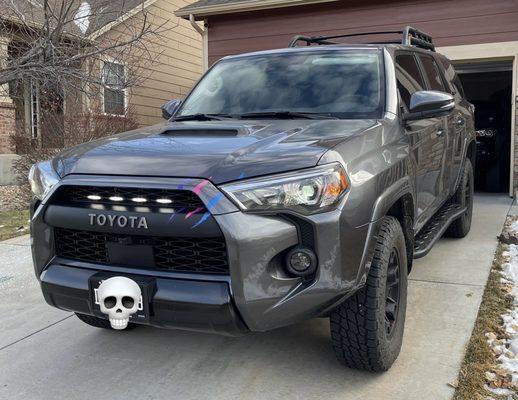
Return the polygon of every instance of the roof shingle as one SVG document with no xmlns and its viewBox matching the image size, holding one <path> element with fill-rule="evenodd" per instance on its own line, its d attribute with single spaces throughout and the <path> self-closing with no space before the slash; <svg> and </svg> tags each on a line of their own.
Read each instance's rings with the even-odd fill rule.
<svg viewBox="0 0 518 400">
<path fill-rule="evenodd" d="M 80 36 L 88 36 L 107 25 L 138 6 L 144 3 L 144 0 L 73 0 L 71 16 L 76 18 L 66 24 L 65 31 L 69 34 Z M 23 18 L 26 23 L 40 25 L 45 21 L 43 5 L 43 1 L 39 0 L 0 0 L 0 18 L 16 22 Z M 59 15 L 59 10 L 64 4 L 69 5 L 61 0 L 50 0 L 49 4 L 55 13 Z M 82 7 L 86 12 L 82 21 L 77 13 Z M 88 7 L 84 8 L 84 3 L 88 3 Z"/>
<path fill-rule="evenodd" d="M 181 17 L 188 18 L 191 14 L 198 17 L 211 15 L 215 15 L 226 12 L 239 12 L 263 9 L 296 6 L 325 2 L 333 2 L 339 0 L 198 0 L 187 6 L 179 9 L 174 14 Z"/>
<path fill-rule="evenodd" d="M 208 6 L 218 5 L 243 2 L 245 0 L 198 0 L 188 6 L 181 8 L 182 11 L 186 11 Z"/>
</svg>

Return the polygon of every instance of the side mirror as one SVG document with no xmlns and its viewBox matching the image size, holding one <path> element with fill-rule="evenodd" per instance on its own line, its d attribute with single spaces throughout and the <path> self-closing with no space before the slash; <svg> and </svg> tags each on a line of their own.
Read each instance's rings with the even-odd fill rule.
<svg viewBox="0 0 518 400">
<path fill-rule="evenodd" d="M 447 115 L 455 108 L 455 101 L 453 96 L 447 93 L 438 91 L 418 91 L 411 96 L 410 105 L 410 112 L 403 114 L 403 118 L 405 121 L 418 120 L 428 118 L 439 117 Z"/>
<path fill-rule="evenodd" d="M 162 114 L 163 118 L 167 120 L 168 120 L 174 115 L 181 105 L 183 101 L 175 99 L 177 100 L 171 100 L 165 103 L 161 106 Z"/>
</svg>

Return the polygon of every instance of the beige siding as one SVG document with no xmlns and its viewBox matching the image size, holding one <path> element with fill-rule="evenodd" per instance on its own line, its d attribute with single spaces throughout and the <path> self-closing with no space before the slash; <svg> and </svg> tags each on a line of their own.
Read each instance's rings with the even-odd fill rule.
<svg viewBox="0 0 518 400">
<path fill-rule="evenodd" d="M 159 34 L 155 36 L 149 47 L 149 54 L 153 60 L 151 64 L 142 59 L 142 72 L 145 77 L 138 85 L 129 90 L 128 97 L 128 106 L 137 117 L 140 125 L 150 125 L 161 121 L 161 113 L 160 106 L 169 99 L 184 98 L 202 74 L 202 59 L 203 53 L 201 36 L 192 27 L 189 22 L 175 16 L 174 11 L 191 3 L 193 1 L 175 0 L 158 0 L 146 9 L 150 20 L 155 29 L 160 29 Z M 120 31 L 122 25 L 118 25 L 105 35 L 118 35 L 125 32 Z M 131 18 L 140 18 L 138 14 Z"/>
</svg>

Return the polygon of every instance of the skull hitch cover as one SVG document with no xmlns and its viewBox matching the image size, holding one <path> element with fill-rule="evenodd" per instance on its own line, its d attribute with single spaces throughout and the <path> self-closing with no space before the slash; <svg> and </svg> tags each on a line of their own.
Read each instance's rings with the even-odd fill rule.
<svg viewBox="0 0 518 400">
<path fill-rule="evenodd" d="M 102 282 L 97 290 L 97 295 L 101 312 L 108 316 L 112 328 L 118 330 L 124 330 L 128 325 L 130 316 L 138 311 L 139 304 L 142 295 L 139 285 L 134 281 L 125 277 L 113 277 Z"/>
</svg>

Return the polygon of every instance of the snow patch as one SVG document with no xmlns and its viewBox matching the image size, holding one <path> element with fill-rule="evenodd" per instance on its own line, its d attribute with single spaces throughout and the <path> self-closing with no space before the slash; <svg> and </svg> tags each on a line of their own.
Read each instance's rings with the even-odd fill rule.
<svg viewBox="0 0 518 400">
<path fill-rule="evenodd" d="M 90 24 L 90 20 L 89 19 L 91 12 L 91 8 L 89 3 L 87 2 L 82 2 L 77 11 L 75 15 L 74 22 L 75 24 L 81 31 L 84 35 L 86 33 Z"/>
<path fill-rule="evenodd" d="M 487 334 L 487 339 L 490 346 L 496 355 L 498 355 L 497 359 L 500 363 L 501 367 L 511 375 L 513 385 L 518 387 L 518 245 L 509 244 L 507 251 L 501 253 L 506 261 L 502 265 L 502 283 L 510 287 L 510 293 L 513 297 L 513 308 L 507 313 L 502 316 L 504 330 L 508 338 L 497 340 L 495 334 Z M 511 226 L 512 231 L 518 231 L 518 221 L 514 221 Z"/>
<path fill-rule="evenodd" d="M 499 396 L 508 395 L 512 395 L 513 393 L 513 391 L 509 389 L 503 388 L 493 388 L 487 385 L 485 385 L 485 389 L 490 392 Z M 494 398 L 489 398 L 492 399 Z"/>
</svg>

